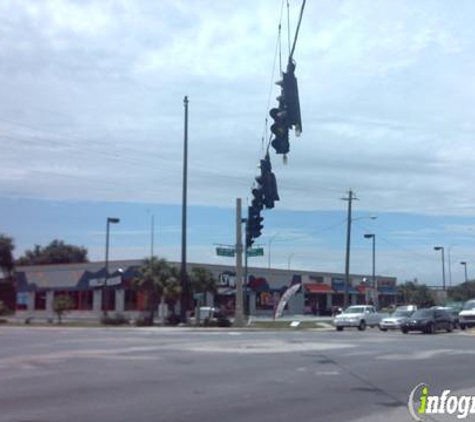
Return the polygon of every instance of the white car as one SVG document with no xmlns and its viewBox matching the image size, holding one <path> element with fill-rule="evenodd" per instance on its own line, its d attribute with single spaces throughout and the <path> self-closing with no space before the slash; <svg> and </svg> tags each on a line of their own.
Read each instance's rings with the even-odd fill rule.
<svg viewBox="0 0 475 422">
<path fill-rule="evenodd" d="M 357 327 L 361 331 L 365 330 L 367 326 L 374 327 L 378 325 L 381 319 L 381 315 L 378 314 L 374 306 L 366 305 L 359 305 L 355 306 L 351 306 L 347 308 L 340 314 L 335 317 L 334 322 L 337 331 L 342 331 L 346 327 Z"/>
<path fill-rule="evenodd" d="M 381 331 L 386 331 L 389 329 L 401 329 L 401 323 L 410 317 L 418 307 L 414 306 L 401 306 L 396 308 L 394 312 L 388 317 L 383 318 L 379 323 L 379 327 Z"/>
<path fill-rule="evenodd" d="M 459 323 L 460 329 L 464 330 L 466 327 L 470 327 L 475 326 L 475 299 L 474 299 L 467 301 L 464 305 L 463 309 L 459 314 Z"/>
</svg>

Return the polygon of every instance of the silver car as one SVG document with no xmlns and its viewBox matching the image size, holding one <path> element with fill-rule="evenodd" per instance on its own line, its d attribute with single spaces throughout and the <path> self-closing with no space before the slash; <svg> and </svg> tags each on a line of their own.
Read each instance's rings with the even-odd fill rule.
<svg viewBox="0 0 475 422">
<path fill-rule="evenodd" d="M 406 309 L 399 309 L 397 308 L 394 313 L 387 317 L 382 319 L 379 324 L 380 331 L 386 331 L 389 329 L 400 329 L 402 322 L 406 320 L 414 313 L 415 309 L 410 310 Z"/>
</svg>

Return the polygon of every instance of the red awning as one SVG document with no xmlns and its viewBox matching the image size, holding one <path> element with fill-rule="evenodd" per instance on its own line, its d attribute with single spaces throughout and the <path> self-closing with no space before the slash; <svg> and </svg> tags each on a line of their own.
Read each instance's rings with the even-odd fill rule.
<svg viewBox="0 0 475 422">
<path fill-rule="evenodd" d="M 366 290 L 370 288 L 369 286 L 362 285 L 358 285 L 356 288 L 359 294 L 365 294 Z"/>
<path fill-rule="evenodd" d="M 333 291 L 330 285 L 320 284 L 305 284 L 306 291 L 309 293 L 315 294 L 322 293 L 333 293 Z"/>
</svg>

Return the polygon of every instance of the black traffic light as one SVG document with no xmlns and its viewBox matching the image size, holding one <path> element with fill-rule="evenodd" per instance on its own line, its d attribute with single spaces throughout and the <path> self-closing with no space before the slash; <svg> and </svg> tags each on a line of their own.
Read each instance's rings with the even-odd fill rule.
<svg viewBox="0 0 475 422">
<path fill-rule="evenodd" d="M 295 76 L 295 62 L 289 62 L 287 68 L 287 72 L 283 72 L 283 79 L 275 83 L 281 87 L 281 94 L 277 97 L 279 104 L 277 108 L 271 109 L 269 113 L 274 122 L 271 126 L 271 131 L 274 137 L 271 143 L 277 154 L 287 154 L 290 148 L 289 143 L 289 130 L 294 128 L 296 136 L 299 136 L 302 131 L 299 97 L 297 80 Z"/>
<path fill-rule="evenodd" d="M 272 147 L 275 149 L 277 154 L 287 154 L 289 151 L 289 126 L 287 118 L 287 112 L 284 108 L 281 100 L 280 102 L 279 108 L 274 108 L 270 110 L 269 115 L 273 118 L 274 122 L 271 126 L 271 131 L 274 136 L 274 138 L 271 143 Z"/>
<path fill-rule="evenodd" d="M 263 227 L 263 217 L 260 216 L 261 209 L 251 206 L 248 209 L 248 215 L 246 229 L 246 248 L 252 247 L 253 240 L 261 236 L 261 232 Z"/>
<path fill-rule="evenodd" d="M 252 201 L 252 207 L 257 209 L 262 210 L 262 209 L 264 205 L 264 193 L 261 187 L 257 187 L 257 188 L 252 189 L 253 200 Z"/>
<path fill-rule="evenodd" d="M 274 208 L 274 202 L 280 200 L 278 193 L 276 180 L 275 176 L 271 170 L 271 164 L 269 154 L 267 154 L 265 158 L 260 161 L 260 168 L 261 172 L 260 176 L 256 177 L 256 180 L 263 194 L 263 204 L 266 209 L 270 209 Z"/>
<path fill-rule="evenodd" d="M 295 76 L 295 68 L 296 66 L 294 62 L 289 62 L 287 68 L 287 72 L 283 73 L 283 79 L 281 82 L 283 96 L 283 100 L 287 114 L 287 122 L 289 128 L 294 127 L 296 136 L 300 135 L 302 131 L 301 115 L 297 80 Z"/>
</svg>

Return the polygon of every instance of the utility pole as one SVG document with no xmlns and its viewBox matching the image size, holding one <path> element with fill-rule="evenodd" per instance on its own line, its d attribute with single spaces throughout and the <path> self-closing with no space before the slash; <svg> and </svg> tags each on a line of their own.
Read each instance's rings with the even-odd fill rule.
<svg viewBox="0 0 475 422">
<path fill-rule="evenodd" d="M 354 192 L 350 189 L 348 193 L 348 197 L 340 198 L 343 200 L 348 202 L 347 228 L 346 247 L 345 270 L 344 298 L 344 308 L 348 307 L 349 301 L 349 289 L 350 279 L 349 275 L 350 269 L 350 253 L 351 233 L 352 211 L 352 200 L 359 200 L 354 196 Z"/>
<path fill-rule="evenodd" d="M 465 282 L 469 281 L 468 280 L 467 275 L 467 263 L 466 261 L 463 261 L 459 263 L 464 266 L 465 274 Z"/>
<path fill-rule="evenodd" d="M 249 318 L 250 314 L 250 302 L 248 284 L 248 251 L 247 240 L 244 244 L 244 278 L 245 300 L 245 313 Z M 245 235 L 247 235 L 248 231 L 248 227 L 249 215 L 248 213 L 248 218 L 240 220 L 245 223 Z"/>
<path fill-rule="evenodd" d="M 242 264 L 242 254 L 243 250 L 242 239 L 242 225 L 241 202 L 241 198 L 237 198 L 236 201 L 236 283 L 235 306 L 235 318 L 234 325 L 239 327 L 243 325 L 243 301 Z"/>
<path fill-rule="evenodd" d="M 103 315 L 107 317 L 107 313 L 109 304 L 109 295 L 107 283 L 107 280 L 109 276 L 109 248 L 110 228 L 110 224 L 118 224 L 121 220 L 118 218 L 108 217 L 106 221 L 106 234 L 105 257 L 105 273 L 103 286 L 102 291 L 102 297 Z"/>
<path fill-rule="evenodd" d="M 187 172 L 188 150 L 188 97 L 184 96 L 184 148 L 183 171 L 183 186 L 182 209 L 182 236 L 181 271 L 181 283 L 180 312 L 180 318 L 182 323 L 187 323 L 188 298 L 188 283 L 186 269 L 186 246 L 187 248 L 186 242 L 187 238 L 186 236 L 187 220 L 186 216 L 187 208 Z"/>
</svg>

